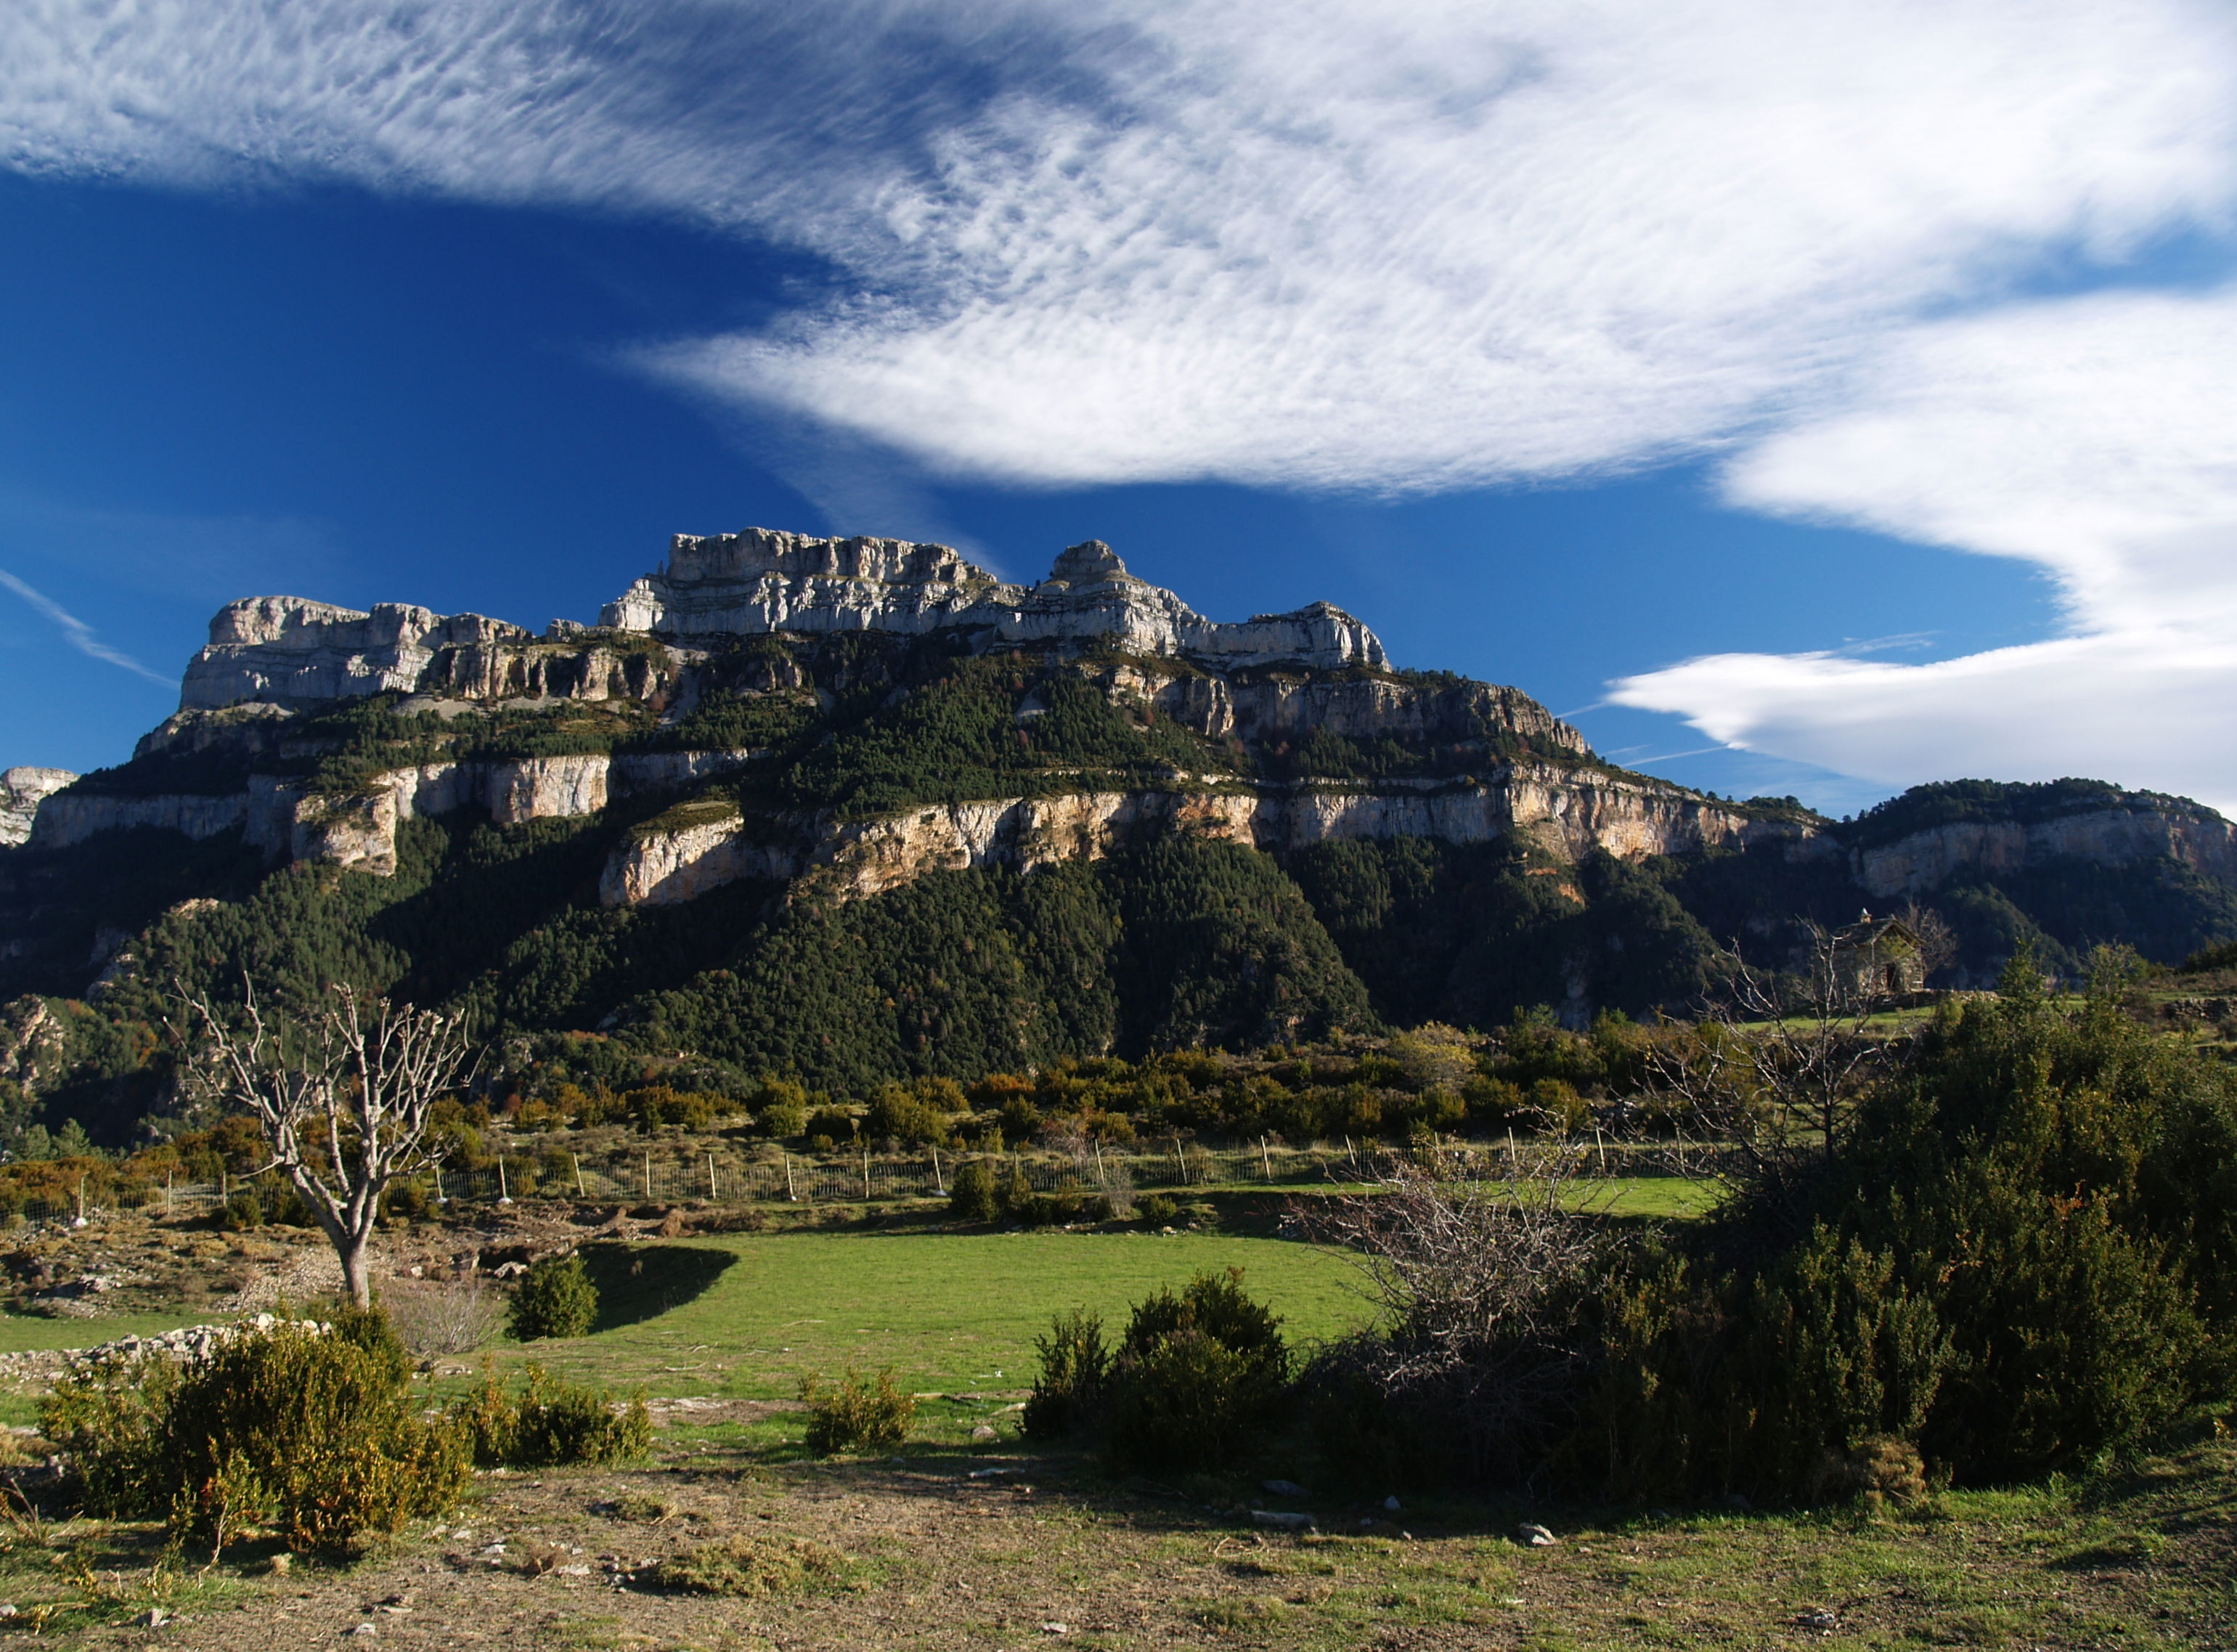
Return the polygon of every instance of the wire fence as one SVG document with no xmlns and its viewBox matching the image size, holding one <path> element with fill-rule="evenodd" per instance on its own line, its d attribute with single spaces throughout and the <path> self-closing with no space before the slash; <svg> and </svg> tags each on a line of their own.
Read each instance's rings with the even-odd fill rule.
<svg viewBox="0 0 2237 1652">
<path fill-rule="evenodd" d="M 734 1146 L 679 1152 L 674 1145 L 586 1155 L 551 1149 L 502 1155 L 488 1169 L 437 1167 L 412 1183 L 414 1196 L 454 1207 L 543 1199 L 634 1206 L 855 1205 L 943 1197 L 962 1163 L 984 1162 L 1006 1183 L 1015 1175 L 1038 1193 L 1118 1194 L 1191 1189 L 1355 1186 L 1379 1183 L 1409 1152 L 1372 1142 L 1281 1146 L 1268 1140 L 1221 1148 L 1177 1140 L 1161 1148 L 1113 1151 L 1095 1145 L 1071 1152 L 792 1154 L 742 1153 Z M 297 1197 L 284 1178 L 271 1173 L 207 1181 L 131 1180 L 50 1191 L 9 1200 L 8 1216 L 35 1222 L 86 1219 L 121 1212 L 186 1218 L 251 1205 L 267 1219 L 297 1210 Z M 1693 1143 L 1567 1143 L 1583 1174 L 1613 1178 L 1719 1173 L 1723 1153 Z M 1542 1152 L 1547 1143 L 1453 1143 L 1449 1150 L 1475 1159 L 1487 1174 L 1502 1174 L 1519 1151 Z"/>
</svg>

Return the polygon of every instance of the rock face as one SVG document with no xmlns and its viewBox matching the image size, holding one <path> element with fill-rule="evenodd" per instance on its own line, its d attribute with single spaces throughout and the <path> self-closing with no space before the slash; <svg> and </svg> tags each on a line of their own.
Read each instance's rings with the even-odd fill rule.
<svg viewBox="0 0 2237 1652">
<path fill-rule="evenodd" d="M 1600 849 L 1625 858 L 1806 836 L 1808 828 L 1760 821 L 1640 777 L 1611 774 L 1585 780 L 1563 767 L 1518 763 L 1485 784 L 1434 783 L 1373 791 L 1323 785 L 1106 792 L 992 800 L 908 809 L 865 820 L 835 822 L 828 814 L 745 816 L 733 809 L 643 831 L 614 850 L 600 884 L 605 905 L 673 905 L 742 878 L 796 881 L 799 895 L 844 901 L 885 893 L 928 872 L 1001 867 L 1021 871 L 1065 860 L 1099 860 L 1138 833 L 1178 833 L 1280 853 L 1335 839 L 1432 838 L 1452 843 L 1483 843 L 1519 829 L 1566 859 Z"/>
<path fill-rule="evenodd" d="M 29 841 L 31 847 L 44 849 L 69 848 L 102 831 L 147 827 L 177 832 L 194 839 L 207 838 L 249 823 L 253 801 L 250 794 L 121 796 L 63 791 L 46 797 L 39 805 Z"/>
<path fill-rule="evenodd" d="M 1855 850 L 1851 859 L 1856 881 L 1877 899 L 1927 895 L 1963 874 L 2002 876 L 2070 859 L 2115 866 L 2164 856 L 2212 878 L 2237 882 L 2237 826 L 2208 809 L 2137 794 L 2141 806 L 2119 809 L 2095 809 L 2036 822 L 1963 822 L 1909 835 L 1891 843 Z"/>
<path fill-rule="evenodd" d="M 189 663 L 182 685 L 182 707 L 220 707 L 250 700 L 286 705 L 328 701 L 395 690 L 416 690 L 438 656 L 448 651 L 487 649 L 497 643 L 527 640 L 520 628 L 472 614 L 445 618 L 415 605 L 383 604 L 366 613 L 296 598 L 262 597 L 230 603 L 211 620 L 209 642 Z"/>
<path fill-rule="evenodd" d="M 42 800 L 73 783 L 78 776 L 73 772 L 58 769 L 23 766 L 0 771 L 0 845 L 18 845 L 30 838 Z"/>
<path fill-rule="evenodd" d="M 663 651 L 585 641 L 563 633 L 541 640 L 518 626 L 471 613 L 445 617 L 412 605 L 379 605 L 368 613 L 294 598 L 267 597 L 229 603 L 211 621 L 209 643 L 189 661 L 181 688 L 182 711 L 257 704 L 294 710 L 392 691 L 467 701 L 659 699 L 674 686 L 674 667 Z"/>
<path fill-rule="evenodd" d="M 1285 662 L 1324 670 L 1386 664 L 1381 643 L 1363 624 L 1325 603 L 1232 624 L 1207 620 L 1171 592 L 1132 577 L 1107 544 L 1091 540 L 1062 552 L 1046 579 L 1030 588 L 1001 583 L 945 545 L 875 539 L 822 539 L 755 528 L 728 536 L 676 536 L 665 569 L 642 578 L 601 613 L 602 625 L 680 641 L 785 631 L 810 633 L 876 630 L 918 635 L 951 628 L 979 632 L 997 644 L 1099 643 L 1128 653 L 1178 656 L 1221 666 Z"/>
</svg>

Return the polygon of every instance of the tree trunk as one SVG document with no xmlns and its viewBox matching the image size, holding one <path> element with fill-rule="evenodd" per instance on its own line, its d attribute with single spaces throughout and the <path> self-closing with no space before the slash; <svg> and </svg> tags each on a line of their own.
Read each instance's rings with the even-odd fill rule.
<svg viewBox="0 0 2237 1652">
<path fill-rule="evenodd" d="M 368 1254 L 369 1233 L 360 1233 L 337 1235 L 334 1242 L 342 1270 L 346 1290 L 359 1309 L 370 1308 L 372 1300 Z"/>
</svg>

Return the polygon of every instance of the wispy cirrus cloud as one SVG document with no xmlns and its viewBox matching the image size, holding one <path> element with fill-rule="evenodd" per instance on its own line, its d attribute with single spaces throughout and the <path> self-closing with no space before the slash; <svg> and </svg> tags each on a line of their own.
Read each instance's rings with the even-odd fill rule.
<svg viewBox="0 0 2237 1652">
<path fill-rule="evenodd" d="M 2237 192 L 2237 17 L 2186 0 L 1798 6 L 1766 0 L 1422 0 L 1367 10 L 1341 2 L 1055 3 L 597 6 L 571 0 L 213 0 L 178 8 L 107 0 L 32 0 L 0 19 L 0 149 L 18 168 L 208 185 L 336 177 L 388 188 L 686 215 L 806 247 L 832 261 L 835 294 L 760 334 L 668 341 L 643 356 L 656 369 L 756 413 L 813 417 L 955 472 L 1050 484 L 1199 477 L 1369 491 L 1442 488 L 1637 463 L 1735 441 L 1892 322 L 1996 287 L 2053 247 L 2111 259 L 2159 229 L 2221 219 Z"/>
<path fill-rule="evenodd" d="M 0 156 L 27 171 L 229 188 L 328 179 L 482 201 L 680 215 L 820 254 L 831 281 L 767 329 L 641 344 L 639 364 L 746 420 L 816 426 L 907 454 L 929 471 L 1035 486 L 1211 478 L 1311 489 L 1396 492 L 1478 486 L 1725 454 L 1733 503 L 2035 561 L 2062 584 L 2073 634 L 2030 648 L 1922 665 L 1835 656 L 1725 655 L 1626 679 L 1618 698 L 1685 715 L 1713 737 L 1885 779 L 2091 770 L 2237 801 L 2219 703 L 2237 703 L 2237 590 L 2227 578 L 2227 460 L 2198 420 L 2234 427 L 2216 384 L 2233 301 L 2135 294 L 2042 304 L 2016 296 L 2047 267 L 2087 287 L 2170 234 L 2228 244 L 2237 199 L 2237 13 L 2194 0 L 1911 0 L 1827 7 L 1775 0 L 1417 0 L 1383 6 L 1157 0 L 762 6 L 675 0 L 620 10 L 581 0 L 29 0 L 0 14 Z"/>
<path fill-rule="evenodd" d="M 91 627 L 56 603 L 10 572 L 0 569 L 0 585 L 12 591 L 56 627 L 71 647 L 89 657 L 136 674 L 169 690 L 174 682 L 142 664 L 130 656 L 101 642 Z"/>
</svg>

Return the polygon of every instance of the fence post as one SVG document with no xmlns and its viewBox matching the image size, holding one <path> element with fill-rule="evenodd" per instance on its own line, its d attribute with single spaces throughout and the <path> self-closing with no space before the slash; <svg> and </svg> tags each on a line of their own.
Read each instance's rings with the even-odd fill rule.
<svg viewBox="0 0 2237 1652">
<path fill-rule="evenodd" d="M 709 1185 L 709 1203 L 718 1202 L 716 1166 L 713 1154 L 709 1153 L 707 1157 Z"/>
<path fill-rule="evenodd" d="M 798 1202 L 798 1197 L 795 1185 L 792 1168 L 788 1153 L 781 1155 L 784 1165 L 788 1191 L 788 1202 Z"/>
<path fill-rule="evenodd" d="M 86 1178 L 82 1173 L 78 1180 L 76 1201 L 77 1206 L 77 1219 L 81 1225 L 85 1221 L 85 1192 Z"/>
<path fill-rule="evenodd" d="M 498 1166 L 500 1180 L 500 1204 L 511 1204 L 503 1155 L 499 1154 Z"/>
<path fill-rule="evenodd" d="M 1172 1144 L 1175 1155 L 1178 1184 L 1183 1186 L 1187 1186 L 1187 1174 L 1185 1162 L 1176 1132 L 1172 1138 Z"/>
<path fill-rule="evenodd" d="M 167 1166 L 166 1182 L 166 1201 L 165 1206 L 167 1216 L 170 1213 L 173 1206 L 173 1184 L 174 1172 L 172 1167 Z"/>
<path fill-rule="evenodd" d="M 644 1198 L 647 1204 L 652 1203 L 654 1199 L 652 1177 L 649 1150 L 643 1153 L 643 1175 Z"/>
<path fill-rule="evenodd" d="M 1262 1162 L 1264 1171 L 1266 1181 L 1270 1185 L 1274 1180 L 1270 1165 L 1270 1158 L 1267 1137 L 1262 1133 L 1261 1144 L 1262 1154 Z"/>
<path fill-rule="evenodd" d="M 945 1195 L 944 1179 L 941 1170 L 936 1143 L 932 1143 L 931 1149 L 935 1185 L 935 1193 Z"/>
<path fill-rule="evenodd" d="M 863 1195 L 866 1204 L 871 1200 L 870 1158 L 866 1147 L 862 1154 L 862 1169 Z"/>
<path fill-rule="evenodd" d="M 433 1167 L 436 1189 L 436 1200 L 439 1206 L 448 1202 L 443 1190 L 441 1165 L 438 1162 Z"/>
<path fill-rule="evenodd" d="M 1600 1128 L 1596 1121 L 1595 1126 L 1595 1140 L 1598 1152 L 1600 1172 L 1603 1179 L 1607 1179 L 1607 1173 L 1604 1140 L 1602 1138 Z"/>
<path fill-rule="evenodd" d="M 577 1183 L 578 1200 L 586 1197 L 579 1156 L 571 1153 L 571 1157 L 573 1166 L 575 1180 Z"/>
</svg>

